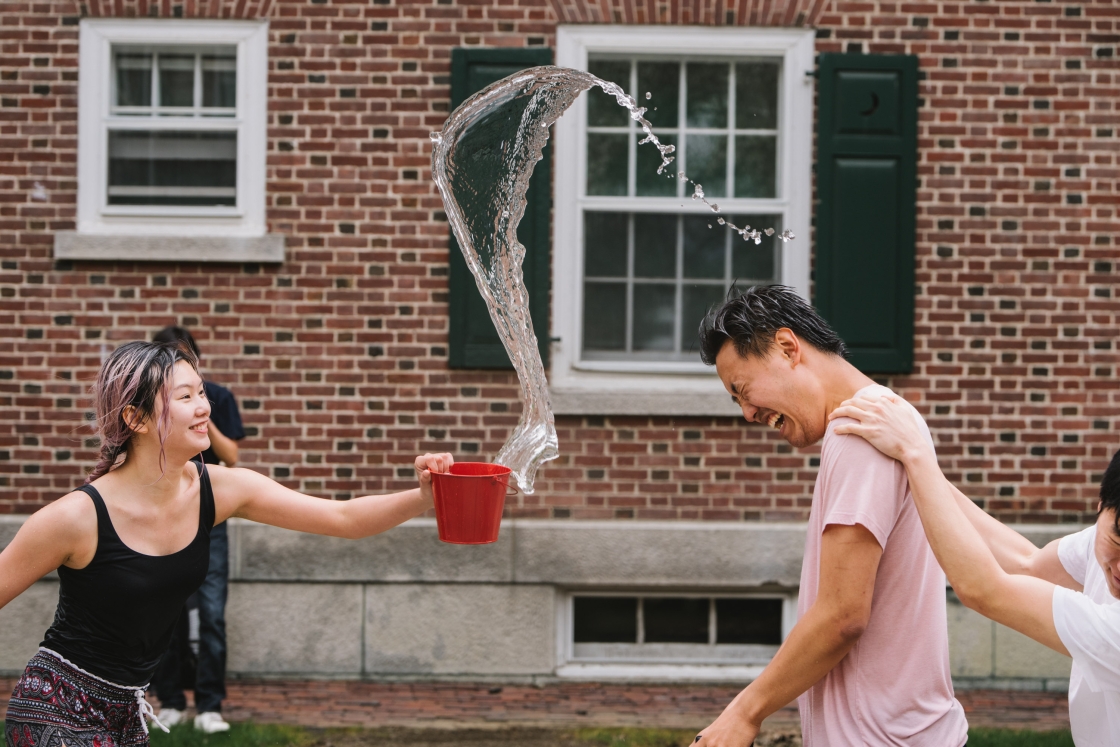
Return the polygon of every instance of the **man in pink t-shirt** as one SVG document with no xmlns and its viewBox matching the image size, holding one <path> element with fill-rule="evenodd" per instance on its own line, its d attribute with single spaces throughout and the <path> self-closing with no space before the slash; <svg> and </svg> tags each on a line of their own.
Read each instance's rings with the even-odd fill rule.
<svg viewBox="0 0 1120 747">
<path fill-rule="evenodd" d="M 770 664 L 696 740 L 700 747 L 748 747 L 764 718 L 798 697 L 805 746 L 960 747 L 968 740 L 964 711 L 954 697 L 949 667 L 945 601 L 946 580 L 928 544 L 910 493 L 904 468 L 860 438 L 835 434 L 827 419 L 833 409 L 858 392 L 886 391 L 845 361 L 845 345 L 811 307 L 790 288 L 759 285 L 730 300 L 706 318 L 700 329 L 703 360 L 715 365 L 720 378 L 748 421 L 766 424 L 793 446 L 805 447 L 822 440 L 820 471 L 814 488 L 800 587 L 798 621 Z"/>
</svg>

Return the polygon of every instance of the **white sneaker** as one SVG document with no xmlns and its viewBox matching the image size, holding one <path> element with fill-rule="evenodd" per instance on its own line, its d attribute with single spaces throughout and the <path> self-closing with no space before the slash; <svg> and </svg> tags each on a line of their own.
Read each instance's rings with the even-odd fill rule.
<svg viewBox="0 0 1120 747">
<path fill-rule="evenodd" d="M 224 720 L 220 712 L 205 712 L 197 715 L 194 720 L 194 728 L 201 731 L 206 734 L 211 734 L 228 731 L 231 728 L 229 723 Z"/>
<path fill-rule="evenodd" d="M 185 716 L 186 711 L 168 708 L 161 708 L 156 717 L 160 723 L 169 728 L 170 728 L 182 722 Z"/>
</svg>

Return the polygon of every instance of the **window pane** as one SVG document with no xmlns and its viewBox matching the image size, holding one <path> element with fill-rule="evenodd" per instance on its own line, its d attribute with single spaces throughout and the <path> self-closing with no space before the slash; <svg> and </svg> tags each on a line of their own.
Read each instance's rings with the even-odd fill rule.
<svg viewBox="0 0 1120 747">
<path fill-rule="evenodd" d="M 624 127 L 628 126 L 629 112 L 619 105 L 615 99 L 597 86 L 594 86 L 585 93 L 588 97 L 588 126 L 615 126 Z M 589 64 L 589 72 L 606 81 L 615 83 L 628 92 L 630 84 L 630 62 L 624 61 L 591 60 Z"/>
<path fill-rule="evenodd" d="M 169 107 L 194 107 L 194 69 L 195 59 L 193 55 L 159 55 L 159 72 L 160 106 Z"/>
<path fill-rule="evenodd" d="M 722 279 L 725 273 L 725 253 L 727 229 L 717 223 L 716 217 L 702 216 L 687 216 L 683 218 L 683 278 L 699 278 Z"/>
<path fill-rule="evenodd" d="M 673 351 L 675 347 L 674 342 L 675 286 L 670 284 L 647 284 L 635 283 L 633 290 L 634 303 L 633 312 L 633 330 L 632 343 L 634 351 Z"/>
<path fill-rule="evenodd" d="M 727 137 L 720 135 L 691 135 L 687 136 L 686 170 L 689 178 L 694 182 L 703 185 L 706 197 L 723 197 L 727 195 L 726 181 Z"/>
<path fill-rule="evenodd" d="M 637 643 L 637 598 L 622 598 L 589 596 L 573 598 L 574 608 L 574 643 Z"/>
<path fill-rule="evenodd" d="M 645 213 L 636 213 L 634 217 L 634 276 L 641 278 L 674 278 L 676 274 L 676 252 L 677 216 Z"/>
<path fill-rule="evenodd" d="M 109 131 L 109 162 L 108 203 L 114 205 L 188 205 L 231 206 L 236 204 L 236 165 L 237 151 L 236 132 L 131 131 Z"/>
<path fill-rule="evenodd" d="M 773 62 L 739 63 L 736 67 L 736 120 L 735 127 L 739 129 L 777 129 L 777 115 L 779 63 Z"/>
<path fill-rule="evenodd" d="M 716 599 L 717 630 L 716 643 L 721 644 L 759 644 L 776 645 L 781 643 L 782 619 L 782 599 Z"/>
<path fill-rule="evenodd" d="M 638 88 L 634 95 L 640 106 L 645 106 L 648 110 L 644 117 L 656 128 L 663 127 L 678 128 L 680 69 L 680 62 L 639 62 L 637 71 L 638 79 Z M 646 99 L 646 93 L 651 93 L 650 99 Z"/>
<path fill-rule="evenodd" d="M 625 327 L 626 285 L 622 283 L 608 283 L 586 282 L 584 288 L 583 343 L 585 350 L 600 350 L 621 351 L 625 349 Z"/>
<path fill-rule="evenodd" d="M 716 285 L 710 284 L 693 284 L 684 286 L 682 304 L 681 337 L 681 350 L 686 353 L 694 354 L 698 360 L 700 351 L 698 330 L 701 322 L 711 307 L 722 302 L 725 297 L 725 290 L 723 284 Z"/>
<path fill-rule="evenodd" d="M 151 106 L 152 58 L 151 54 L 116 54 L 116 65 L 117 106 Z"/>
<path fill-rule="evenodd" d="M 651 143 L 637 145 L 636 158 L 636 192 L 638 196 L 675 196 L 677 188 L 676 171 L 677 160 L 664 169 L 660 175 L 656 173 L 662 162 L 660 151 Z M 678 140 L 676 136 L 659 134 L 658 139 L 664 144 L 677 145 Z M 637 138 L 638 142 L 646 137 L 644 133 Z M 592 155 L 589 151 L 589 160 Z"/>
<path fill-rule="evenodd" d="M 625 196 L 627 192 L 627 167 L 628 163 L 627 142 L 628 137 L 624 134 L 599 134 L 589 133 L 587 137 L 587 195 L 618 195 Z M 656 153 L 656 148 L 649 148 Z"/>
<path fill-rule="evenodd" d="M 771 282 L 775 279 L 776 247 L 780 245 L 774 236 L 762 235 L 760 245 L 743 239 L 737 234 L 732 232 L 732 278 L 739 281 L 752 281 Z M 749 225 L 760 230 L 772 227 L 778 235 L 783 229 L 780 215 L 732 215 L 729 220 L 736 225 L 742 227 Z"/>
<path fill-rule="evenodd" d="M 740 197 L 776 197 L 776 136 L 736 136 L 735 169 L 735 196 Z"/>
<path fill-rule="evenodd" d="M 643 600 L 643 614 L 646 643 L 701 643 L 705 644 L 709 642 L 709 612 L 710 600 L 705 598 L 648 598 Z"/>
<path fill-rule="evenodd" d="M 627 273 L 627 231 L 628 215 L 624 213 L 587 212 L 584 219 L 585 225 L 585 277 L 625 277 Z"/>
<path fill-rule="evenodd" d="M 687 86 L 687 124 L 691 127 L 703 127 L 724 128 L 728 127 L 728 114 L 727 107 L 729 88 L 728 81 L 729 65 L 714 63 L 688 63 L 686 72 Z"/>
<path fill-rule="evenodd" d="M 232 55 L 226 56 L 203 56 L 201 61 L 203 92 L 202 107 L 211 107 L 232 108 L 236 107 L 236 57 Z"/>
</svg>

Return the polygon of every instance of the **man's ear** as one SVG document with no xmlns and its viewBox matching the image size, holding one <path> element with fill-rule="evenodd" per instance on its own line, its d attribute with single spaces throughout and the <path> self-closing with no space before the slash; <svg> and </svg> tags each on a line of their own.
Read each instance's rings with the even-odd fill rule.
<svg viewBox="0 0 1120 747">
<path fill-rule="evenodd" d="M 801 342 L 795 333 L 788 328 L 782 327 L 775 331 L 774 340 L 775 352 L 790 361 L 791 366 L 796 366 L 800 364 L 802 353 Z"/>
<path fill-rule="evenodd" d="M 140 419 L 136 406 L 128 405 L 123 409 L 122 414 L 125 423 L 133 433 L 139 433 L 143 434 L 148 432 L 148 426 L 146 421 Z"/>
</svg>

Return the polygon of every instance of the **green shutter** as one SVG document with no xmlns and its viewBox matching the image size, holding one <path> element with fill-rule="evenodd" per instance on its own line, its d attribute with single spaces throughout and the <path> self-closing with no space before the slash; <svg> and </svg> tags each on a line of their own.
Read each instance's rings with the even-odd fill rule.
<svg viewBox="0 0 1120 747">
<path fill-rule="evenodd" d="M 449 367 L 454 368 L 485 369 L 513 369 L 456 240 L 452 234 L 450 241 L 449 272 Z M 549 318 L 551 180 L 550 167 L 550 147 L 546 147 L 541 161 L 536 164 L 528 189 L 526 211 L 518 227 L 518 238 L 527 250 L 522 269 L 529 296 L 530 312 L 541 355 L 546 367 L 550 331 Z M 472 95 L 494 82 L 523 69 L 552 63 L 552 50 L 547 48 L 515 48 L 473 49 L 454 48 L 452 52 L 451 100 L 453 110 Z"/>
<path fill-rule="evenodd" d="M 849 346 L 852 364 L 867 373 L 909 373 L 913 364 L 918 61 L 916 56 L 825 54 L 819 60 L 818 158 L 816 179 L 819 201 L 816 222 L 815 305 Z"/>
</svg>

